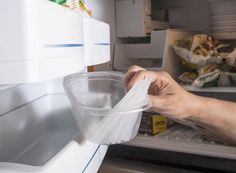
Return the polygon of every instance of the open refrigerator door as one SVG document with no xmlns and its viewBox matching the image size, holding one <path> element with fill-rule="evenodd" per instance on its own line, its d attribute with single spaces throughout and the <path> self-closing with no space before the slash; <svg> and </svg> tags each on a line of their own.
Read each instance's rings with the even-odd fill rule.
<svg viewBox="0 0 236 173">
<path fill-rule="evenodd" d="M 74 9 L 68 8 L 69 1 L 64 5 L 64 1 L 34 0 L 36 1 L 26 0 L 10 0 L 2 3 L 0 7 L 0 38 L 0 68 L 1 66 L 0 83 L 1 87 L 0 94 L 0 122 L 1 126 L 0 139 L 0 172 L 11 173 L 38 172 L 38 173 L 61 172 L 96 172 L 100 166 L 107 150 L 107 146 L 92 143 L 84 139 L 74 120 L 74 116 L 70 108 L 70 104 L 62 85 L 63 77 L 76 72 L 86 72 L 87 62 L 91 65 L 98 64 L 110 61 L 110 38 L 109 25 L 100 21 L 88 17 L 88 10 L 83 1 L 78 1 L 79 9 Z M 95 34 L 92 40 L 84 36 L 90 34 L 86 32 L 92 32 L 90 28 L 97 28 L 102 32 L 97 38 Z M 93 52 L 94 48 L 91 46 L 100 43 L 108 43 L 96 47 L 97 54 Z M 89 24 L 85 24 L 84 17 L 86 21 L 93 20 Z M 88 54 L 93 54 L 92 58 Z M 70 4 L 74 5 L 71 0 Z M 85 57 L 90 59 L 85 60 Z"/>
</svg>

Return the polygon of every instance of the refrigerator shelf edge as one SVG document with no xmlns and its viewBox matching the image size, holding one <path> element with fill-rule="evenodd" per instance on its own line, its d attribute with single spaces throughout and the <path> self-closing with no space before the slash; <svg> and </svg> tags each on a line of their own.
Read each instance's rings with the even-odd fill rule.
<svg viewBox="0 0 236 173">
<path fill-rule="evenodd" d="M 236 88 L 235 86 L 223 87 L 213 87 L 203 88 L 199 88 L 187 85 L 183 85 L 182 87 L 188 91 L 197 92 L 208 92 L 223 93 L 236 93 Z"/>
<path fill-rule="evenodd" d="M 236 160 L 236 148 L 232 146 L 228 146 L 223 144 L 219 144 L 213 141 L 208 141 L 204 139 L 196 132 L 190 128 L 177 124 L 176 124 L 165 132 L 159 134 L 155 136 L 139 135 L 133 140 L 126 144 L 124 145 L 127 145 L 148 148 L 153 149 L 157 149 L 171 151 L 181 152 L 186 153 L 193 154 L 223 158 L 231 159 Z"/>
</svg>

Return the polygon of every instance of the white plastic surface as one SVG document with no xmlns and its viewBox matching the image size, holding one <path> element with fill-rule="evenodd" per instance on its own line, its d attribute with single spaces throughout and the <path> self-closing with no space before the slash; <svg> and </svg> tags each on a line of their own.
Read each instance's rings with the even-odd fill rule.
<svg viewBox="0 0 236 173">
<path fill-rule="evenodd" d="M 1 154 L 0 159 L 0 172 L 9 173 L 24 173 L 28 172 L 41 173 L 62 173 L 66 172 L 75 173 L 81 172 L 86 173 L 86 172 L 90 173 L 97 172 L 104 157 L 108 146 L 102 145 L 92 144 L 79 135 L 75 138 L 73 134 L 78 134 L 74 121 L 69 120 L 73 117 L 69 105 L 67 98 L 64 94 L 56 94 L 54 95 L 47 95 L 6 114 L 0 118 L 1 128 L 5 128 L 3 122 L 11 123 L 11 126 L 7 127 L 12 129 L 8 133 L 2 129 L 0 135 L 1 141 L 0 150 Z M 23 140 L 17 142 L 18 138 Z M 16 121 L 9 122 L 11 119 Z M 63 118 L 69 117 L 63 121 Z M 15 134 L 19 135 L 12 137 Z M 33 128 L 30 130 L 27 128 Z M 28 146 L 24 144 L 29 144 Z"/>
<path fill-rule="evenodd" d="M 116 17 L 116 35 L 118 38 L 127 37 L 125 38 L 132 37 L 146 37 L 148 32 L 149 33 L 154 29 L 164 29 L 168 28 L 168 23 L 164 21 L 152 21 L 151 16 L 151 0 L 121 0 L 117 0 L 116 2 L 115 0 L 116 6 L 116 11 L 115 9 Z"/>
<path fill-rule="evenodd" d="M 116 44 L 116 48 L 117 46 L 121 47 L 119 49 L 120 51 L 124 51 L 126 58 L 131 59 L 163 59 L 165 44 L 167 37 L 167 30 L 162 30 L 164 31 L 152 31 L 151 34 L 151 41 L 150 43 L 126 44 Z M 115 58 L 119 58 L 119 51 L 117 52 L 116 50 Z"/>
<path fill-rule="evenodd" d="M 110 60 L 110 34 L 108 25 L 89 18 L 84 19 L 80 12 L 71 10 L 48 0 L 20 0 L 9 0 L 3 2 L 0 7 L 1 14 L 0 15 L 0 85 L 8 84 L 29 83 L 42 81 L 64 76 L 81 70 L 87 65 L 92 65 L 106 62 Z M 87 58 L 86 63 L 84 58 Z M 84 47 L 86 44 L 86 50 Z"/>
<path fill-rule="evenodd" d="M 186 31 L 180 30 L 175 30 L 169 29 L 167 30 L 160 30 L 152 31 L 151 36 L 151 43 L 141 44 L 116 44 L 115 47 L 114 53 L 113 68 L 119 71 L 125 71 L 132 65 L 139 65 L 147 69 L 152 70 L 162 70 L 166 71 L 172 75 L 176 80 L 182 72 L 182 68 L 175 68 L 180 66 L 180 62 L 178 58 L 173 50 L 172 45 L 176 40 L 184 38 L 193 34 L 194 33 Z"/>
<path fill-rule="evenodd" d="M 0 172 L 7 173 L 30 173 L 28 172 L 37 173 L 63 173 L 67 172 L 72 173 L 93 173 L 97 172 L 101 164 L 107 150 L 107 146 L 103 145 L 98 145 L 90 143 L 87 141 L 80 145 L 77 141 L 73 141 L 67 145 L 64 149 L 48 162 L 45 166 L 39 167 L 18 164 L 8 163 L 1 163 L 0 161 Z"/>
<path fill-rule="evenodd" d="M 95 65 L 97 64 L 104 63 L 110 61 L 110 49 L 111 45 L 110 40 L 110 28 L 108 24 L 99 21 L 86 17 L 83 18 L 84 44 L 84 54 L 85 66 Z"/>
<path fill-rule="evenodd" d="M 37 0 L 33 1 L 29 0 L 24 0 L 20 1 L 16 0 L 11 0 L 3 2 L 0 8 L 1 13 L 0 18 L 0 38 L 1 36 L 0 45 L 0 83 L 3 84 L 22 83 L 33 82 L 55 78 L 78 71 L 84 67 L 83 62 L 83 38 L 82 15 L 78 13 L 68 10 L 61 6 L 46 0 Z"/>
</svg>

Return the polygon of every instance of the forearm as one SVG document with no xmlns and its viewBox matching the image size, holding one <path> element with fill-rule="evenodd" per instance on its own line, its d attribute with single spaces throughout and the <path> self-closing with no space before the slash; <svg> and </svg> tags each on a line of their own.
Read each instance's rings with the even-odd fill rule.
<svg viewBox="0 0 236 173">
<path fill-rule="evenodd" d="M 193 95 L 193 105 L 194 106 L 190 107 L 189 113 L 190 112 L 188 119 L 191 121 L 193 121 L 198 124 L 198 128 L 201 130 L 202 127 L 207 129 L 207 131 L 205 131 L 206 135 L 207 135 L 219 138 L 225 142 L 236 143 L 236 103 L 209 98 L 205 97 L 197 96 Z"/>
</svg>

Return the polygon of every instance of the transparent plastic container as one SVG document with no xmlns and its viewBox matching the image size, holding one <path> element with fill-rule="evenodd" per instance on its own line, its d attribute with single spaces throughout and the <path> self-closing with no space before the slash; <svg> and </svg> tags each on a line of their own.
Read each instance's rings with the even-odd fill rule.
<svg viewBox="0 0 236 173">
<path fill-rule="evenodd" d="M 114 109 L 115 105 L 125 96 L 125 89 L 122 84 L 123 73 L 110 71 L 112 72 L 102 72 L 82 73 L 73 74 L 64 78 L 64 87 L 68 97 L 71 103 L 74 114 L 79 128 L 82 132 L 85 137 L 90 141 L 94 143 L 105 144 L 112 144 L 123 143 L 128 141 L 134 138 L 137 134 L 140 123 L 143 110 L 147 109 L 149 102 L 148 98 L 138 104 L 131 107 L 125 108 Z"/>
</svg>

